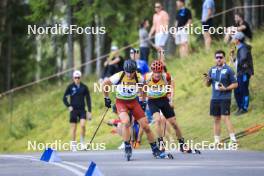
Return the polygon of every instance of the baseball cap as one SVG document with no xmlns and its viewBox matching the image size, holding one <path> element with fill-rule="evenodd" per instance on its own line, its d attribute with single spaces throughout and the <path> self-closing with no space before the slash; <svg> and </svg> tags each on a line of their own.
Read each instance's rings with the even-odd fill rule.
<svg viewBox="0 0 264 176">
<path fill-rule="evenodd" d="M 242 32 L 238 32 L 232 37 L 234 41 L 235 39 L 238 40 L 242 40 L 246 37 L 245 36 Z"/>
<path fill-rule="evenodd" d="M 82 75 L 80 71 L 79 70 L 75 70 L 73 73 L 73 77 L 81 77 Z"/>
<path fill-rule="evenodd" d="M 111 47 L 111 51 L 115 51 L 118 50 L 118 47 L 114 45 Z"/>
</svg>

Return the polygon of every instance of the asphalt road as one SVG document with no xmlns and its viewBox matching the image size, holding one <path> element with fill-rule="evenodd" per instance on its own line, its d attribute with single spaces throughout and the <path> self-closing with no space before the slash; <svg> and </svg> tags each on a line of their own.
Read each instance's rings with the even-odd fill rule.
<svg viewBox="0 0 264 176">
<path fill-rule="evenodd" d="M 5 154 L 0 154 L 0 176 L 39 176 L 44 175 L 61 176 L 84 175 L 91 161 L 94 161 L 103 174 L 109 176 L 138 176 L 142 175 L 147 176 L 149 175 L 154 176 L 173 176 L 177 175 L 182 176 L 221 176 L 225 175 L 232 176 L 264 176 L 264 152 L 238 151 L 205 151 L 200 155 L 191 154 L 173 153 L 174 157 L 174 160 L 164 159 L 154 159 L 149 150 L 138 150 L 133 152 L 133 159 L 129 162 L 125 161 L 122 151 L 73 152 L 58 152 L 58 155 L 62 158 L 63 162 L 59 163 L 48 163 L 39 160 L 41 153 L 25 154 L 13 154 L 9 155 Z"/>
</svg>

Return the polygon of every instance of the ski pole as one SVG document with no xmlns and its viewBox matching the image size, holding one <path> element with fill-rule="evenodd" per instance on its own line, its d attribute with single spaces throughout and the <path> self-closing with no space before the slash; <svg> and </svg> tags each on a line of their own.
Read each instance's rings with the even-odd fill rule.
<svg viewBox="0 0 264 176">
<path fill-rule="evenodd" d="M 103 115 L 101 120 L 94 133 L 89 143 L 89 146 L 91 144 L 95 137 L 100 127 L 103 122 L 106 115 L 109 109 L 110 108 L 107 108 Z"/>
</svg>

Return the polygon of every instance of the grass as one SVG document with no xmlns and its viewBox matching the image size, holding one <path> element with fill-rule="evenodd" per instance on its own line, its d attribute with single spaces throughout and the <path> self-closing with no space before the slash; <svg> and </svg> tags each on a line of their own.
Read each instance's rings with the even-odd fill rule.
<svg viewBox="0 0 264 176">
<path fill-rule="evenodd" d="M 0 152 L 4 153 L 15 152 L 27 152 L 27 140 L 41 142 L 52 142 L 56 140 L 60 140 L 64 143 L 70 141 L 68 117 L 69 115 L 67 110 L 62 103 L 62 98 L 65 88 L 71 81 L 53 81 L 53 83 L 45 82 L 38 85 L 13 94 L 0 99 L 0 133 Z M 197 43 L 191 44 L 196 52 L 187 58 L 181 59 L 174 57 L 168 58 L 168 69 L 172 74 L 175 80 L 176 85 L 175 98 L 175 104 L 177 119 L 182 129 L 185 138 L 194 140 L 196 142 L 204 140 L 213 141 L 212 128 L 212 119 L 209 115 L 209 104 L 211 93 L 211 88 L 206 88 L 203 84 L 203 74 L 214 64 L 213 55 L 214 50 L 219 48 L 224 49 L 228 54 L 229 48 L 220 42 L 216 42 L 210 51 L 206 52 Z M 264 116 L 263 112 L 264 106 L 264 90 L 263 86 L 264 78 L 264 59 L 263 61 L 264 52 L 263 47 L 264 33 L 258 32 L 258 37 L 252 42 L 255 70 L 255 74 L 251 80 L 250 87 L 251 99 L 249 113 L 239 117 L 231 116 L 236 132 L 238 132 L 250 126 L 264 122 Z M 93 120 L 87 124 L 87 135 L 86 140 L 90 139 L 98 124 L 105 109 L 102 94 L 96 93 L 92 93 Z M 94 141 L 95 142 L 106 142 L 106 149 L 114 149 L 120 144 L 121 140 L 119 136 L 110 134 L 111 128 L 103 123 Z M 264 129 L 261 132 L 239 139 L 240 148 L 248 150 L 264 150 Z M 85 78 L 84 82 L 89 85 L 90 91 L 93 92 L 93 84 L 96 80 L 95 76 L 90 76 Z M 106 120 L 117 117 L 111 112 L 107 114 Z M 222 137 L 228 136 L 225 126 L 222 127 Z M 232 111 L 235 111 L 235 103 L 232 99 Z M 143 146 L 148 146 L 145 140 Z"/>
</svg>

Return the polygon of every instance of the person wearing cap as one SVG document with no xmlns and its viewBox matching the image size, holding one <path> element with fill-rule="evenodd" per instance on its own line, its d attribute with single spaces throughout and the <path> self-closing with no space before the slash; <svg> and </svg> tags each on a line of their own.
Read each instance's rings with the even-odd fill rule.
<svg viewBox="0 0 264 176">
<path fill-rule="evenodd" d="M 177 7 L 178 11 L 176 17 L 176 21 L 175 23 L 177 30 L 175 37 L 175 44 L 178 45 L 179 45 L 179 51 L 180 57 L 184 57 L 188 55 L 189 50 L 188 41 L 189 35 L 187 29 L 192 22 L 192 16 L 191 11 L 187 8 L 185 6 L 185 0 L 177 0 Z"/>
<path fill-rule="evenodd" d="M 241 32 L 237 32 L 233 37 L 233 42 L 236 44 L 237 54 L 235 58 L 233 55 L 231 55 L 232 59 L 235 64 L 236 68 L 238 85 L 234 92 L 235 97 L 238 108 L 236 115 L 240 115 L 248 112 L 249 102 L 249 83 L 250 79 L 254 74 L 253 60 L 251 52 L 251 46 L 247 45 L 244 41 L 245 39 L 245 35 Z"/>
<path fill-rule="evenodd" d="M 72 151 L 76 151 L 77 144 L 76 139 L 77 122 L 79 122 L 80 120 L 81 132 L 80 141 L 82 145 L 82 147 L 85 147 L 85 141 L 86 123 L 86 119 L 91 120 L 91 111 L 92 109 L 91 104 L 91 100 L 89 90 L 87 86 L 83 83 L 81 81 L 81 77 L 82 75 L 80 71 L 77 70 L 73 72 L 73 83 L 70 84 L 65 91 L 63 98 L 63 102 L 68 109 L 70 113 L 70 119 L 69 121 L 71 125 L 71 139 L 72 137 L 71 145 Z M 85 107 L 85 103 L 87 106 L 88 112 L 86 112 Z M 68 97 L 70 97 L 70 102 L 68 101 Z"/>
<path fill-rule="evenodd" d="M 221 131 L 221 119 L 223 119 L 227 127 L 230 137 L 230 143 L 235 144 L 237 141 L 235 135 L 233 126 L 230 119 L 230 115 L 231 97 L 232 91 L 238 86 L 234 71 L 226 63 L 225 56 L 225 52 L 221 50 L 217 50 L 215 53 L 215 61 L 216 65 L 210 68 L 208 72 L 204 74 L 205 78 L 204 79 L 207 87 L 212 87 L 212 94 L 210 104 L 210 115 L 213 117 L 214 123 L 213 127 L 214 131 L 214 142 L 216 146 L 221 145 L 220 135 Z"/>
<path fill-rule="evenodd" d="M 101 77 L 101 81 L 105 79 L 122 70 L 123 59 L 122 58 L 119 53 L 118 48 L 117 46 L 112 46 L 111 48 L 111 52 L 109 56 L 104 63 L 104 69 L 103 73 Z"/>
</svg>

